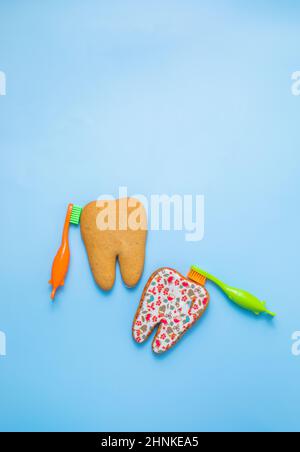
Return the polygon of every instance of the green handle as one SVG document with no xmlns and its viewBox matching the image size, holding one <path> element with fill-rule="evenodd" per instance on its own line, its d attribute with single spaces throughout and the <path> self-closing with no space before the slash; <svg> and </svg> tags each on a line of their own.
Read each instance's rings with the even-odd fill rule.
<svg viewBox="0 0 300 452">
<path fill-rule="evenodd" d="M 197 272 L 201 274 L 207 278 L 208 279 L 212 281 L 217 285 L 224 291 L 225 291 L 226 287 L 227 287 L 225 283 L 224 283 L 220 280 L 211 274 L 203 270 L 196 266 L 192 266 L 192 269 Z"/>
</svg>

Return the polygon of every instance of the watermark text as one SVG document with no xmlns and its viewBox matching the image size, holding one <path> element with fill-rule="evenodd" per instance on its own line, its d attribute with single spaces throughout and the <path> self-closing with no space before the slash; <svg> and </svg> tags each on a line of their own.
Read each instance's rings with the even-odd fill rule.
<svg viewBox="0 0 300 452">
<path fill-rule="evenodd" d="M 119 192 L 118 199 L 111 195 L 103 195 L 97 199 L 97 207 L 99 210 L 96 221 L 98 230 L 144 230 L 149 229 L 153 231 L 185 231 L 185 240 L 189 242 L 196 242 L 201 241 L 204 237 L 204 213 L 205 204 L 203 195 L 192 195 L 187 194 L 183 195 L 175 194 L 171 195 L 163 194 L 152 194 L 148 196 L 137 194 L 128 198 L 128 191 L 127 187 L 119 187 Z"/>
<path fill-rule="evenodd" d="M 292 335 L 292 337 L 291 338 L 293 342 L 292 347 L 292 352 L 293 356 L 297 357 L 300 356 L 300 331 L 295 331 Z"/>
<path fill-rule="evenodd" d="M 293 96 L 300 96 L 300 71 L 297 71 L 292 74 L 291 78 L 293 82 L 291 87 L 291 91 Z"/>
<path fill-rule="evenodd" d="M 6 356 L 6 336 L 4 332 L 0 331 L 0 357 Z"/>
<path fill-rule="evenodd" d="M 6 76 L 4 72 L 2 71 L 0 71 L 0 96 L 5 96 L 6 94 Z"/>
</svg>

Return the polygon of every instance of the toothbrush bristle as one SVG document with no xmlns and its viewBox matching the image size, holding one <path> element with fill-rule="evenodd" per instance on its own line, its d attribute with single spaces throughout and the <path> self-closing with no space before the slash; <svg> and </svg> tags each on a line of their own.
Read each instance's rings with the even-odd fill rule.
<svg viewBox="0 0 300 452">
<path fill-rule="evenodd" d="M 205 286 L 205 285 L 207 278 L 201 274 L 192 269 L 191 269 L 188 275 L 188 278 L 199 284 L 203 286 Z"/>
<path fill-rule="evenodd" d="M 78 206 L 74 205 L 73 206 L 70 219 L 70 223 L 77 225 L 78 225 L 80 221 L 80 217 L 82 212 L 82 208 Z"/>
</svg>

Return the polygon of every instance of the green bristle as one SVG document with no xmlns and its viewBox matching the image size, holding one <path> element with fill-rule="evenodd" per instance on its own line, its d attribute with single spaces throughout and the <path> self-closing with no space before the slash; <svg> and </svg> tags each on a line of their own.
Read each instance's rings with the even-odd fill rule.
<svg viewBox="0 0 300 452">
<path fill-rule="evenodd" d="M 82 208 L 76 205 L 73 205 L 72 211 L 70 219 L 70 223 L 77 225 L 78 225 L 80 221 L 80 217 L 82 212 Z"/>
</svg>

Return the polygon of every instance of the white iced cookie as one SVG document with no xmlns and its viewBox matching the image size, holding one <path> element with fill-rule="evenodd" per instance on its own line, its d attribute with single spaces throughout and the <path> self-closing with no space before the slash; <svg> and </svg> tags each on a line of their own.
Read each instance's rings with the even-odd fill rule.
<svg viewBox="0 0 300 452">
<path fill-rule="evenodd" d="M 144 342 L 149 336 L 155 327 L 159 325 L 158 330 L 153 341 L 152 346 L 154 353 L 162 353 L 170 349 L 193 324 L 200 318 L 207 308 L 209 301 L 209 295 L 204 287 L 186 278 L 175 270 L 168 268 L 162 268 L 155 272 L 150 278 L 144 290 L 133 324 L 133 336 L 136 341 L 140 343 Z"/>
</svg>

